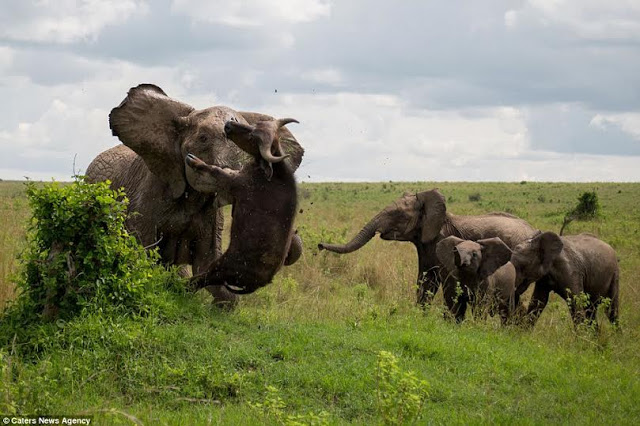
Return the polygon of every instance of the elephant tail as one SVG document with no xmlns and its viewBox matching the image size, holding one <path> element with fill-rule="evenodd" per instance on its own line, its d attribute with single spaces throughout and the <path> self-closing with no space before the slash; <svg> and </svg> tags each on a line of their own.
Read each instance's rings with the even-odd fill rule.
<svg viewBox="0 0 640 426">
<path fill-rule="evenodd" d="M 612 324 L 617 324 L 619 308 L 619 273 L 617 270 L 613 275 L 611 284 L 610 284 L 608 297 L 610 298 L 610 304 L 608 308 L 608 318 Z"/>
</svg>

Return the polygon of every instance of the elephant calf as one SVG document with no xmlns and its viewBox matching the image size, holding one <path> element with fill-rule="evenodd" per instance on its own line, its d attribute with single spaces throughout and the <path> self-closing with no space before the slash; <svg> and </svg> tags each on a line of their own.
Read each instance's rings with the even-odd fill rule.
<svg viewBox="0 0 640 426">
<path fill-rule="evenodd" d="M 544 232 L 516 246 L 513 252 L 511 260 L 516 270 L 518 286 L 516 290 L 517 296 L 527 290 L 530 282 L 536 281 L 534 290 L 527 313 L 530 325 L 534 325 L 548 301 L 549 294 L 552 290 L 568 301 L 574 323 L 580 323 L 586 319 L 595 320 L 597 309 L 603 298 L 609 298 L 608 316 L 610 321 L 615 324 L 618 318 L 619 298 L 619 269 L 616 254 L 612 247 L 590 234 L 584 234 L 561 237 L 552 232 Z M 582 304 L 576 297 L 584 293 L 589 299 Z"/>
<path fill-rule="evenodd" d="M 296 183 L 291 165 L 284 161 L 289 155 L 283 155 L 277 135 L 279 128 L 297 120 L 289 119 L 259 121 L 255 126 L 229 121 L 224 125 L 225 136 L 255 159 L 238 171 L 207 164 L 191 154 L 187 155 L 185 160 L 188 166 L 218 192 L 218 196 L 233 204 L 232 223 L 229 249 L 202 273 L 193 277 L 191 283 L 197 289 L 212 285 L 222 285 L 235 294 L 248 294 L 268 284 L 283 264 L 292 264 L 299 258 L 302 248 L 301 239 L 292 231 L 297 205 Z"/>
<path fill-rule="evenodd" d="M 512 253 L 508 246 L 498 237 L 483 239 L 476 242 L 459 238 L 454 236 L 450 236 L 437 243 L 436 248 L 437 257 L 454 276 L 460 281 L 461 291 L 456 302 L 455 311 L 459 314 L 455 317 L 461 322 L 466 311 L 467 303 L 471 303 L 476 316 L 481 311 L 486 312 L 487 307 L 493 315 L 493 307 L 497 306 L 503 325 L 515 311 L 515 283 L 516 275 L 514 266 L 509 262 Z"/>
</svg>

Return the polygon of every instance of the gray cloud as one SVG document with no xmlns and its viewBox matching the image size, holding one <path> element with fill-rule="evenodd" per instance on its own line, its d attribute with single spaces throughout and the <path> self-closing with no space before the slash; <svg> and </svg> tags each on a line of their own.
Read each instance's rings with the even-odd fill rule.
<svg viewBox="0 0 640 426">
<path fill-rule="evenodd" d="M 156 82 L 171 95 L 201 108 L 214 104 L 297 117 L 303 122 L 296 130 L 308 151 L 300 174 L 335 179 L 518 180 L 531 177 L 576 180 L 593 179 L 587 165 L 600 161 L 603 169 L 626 181 L 635 176 L 626 159 L 640 157 L 640 9 L 633 4 L 572 0 L 556 3 L 520 1 L 410 2 L 289 0 L 288 7 L 265 0 L 246 2 L 104 0 L 95 2 L 100 8 L 91 10 L 65 2 L 57 9 L 35 8 L 24 2 L 9 2 L 0 21 L 0 96 L 12 102 L 0 105 L 0 141 L 3 157 L 25 161 L 2 160 L 0 170 L 5 174 L 48 171 L 65 173 L 76 152 L 83 168 L 95 154 L 117 142 L 106 129 L 106 113 L 121 100 L 128 88 L 142 82 Z"/>
</svg>

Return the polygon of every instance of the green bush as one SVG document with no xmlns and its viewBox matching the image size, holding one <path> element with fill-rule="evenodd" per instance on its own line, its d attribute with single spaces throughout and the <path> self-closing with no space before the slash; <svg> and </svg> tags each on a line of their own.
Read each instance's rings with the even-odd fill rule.
<svg viewBox="0 0 640 426">
<path fill-rule="evenodd" d="M 578 198 L 578 204 L 565 215 L 559 234 L 563 235 L 566 226 L 574 220 L 589 220 L 598 217 L 600 213 L 600 207 L 597 195 L 595 191 L 588 191 L 581 194 Z"/>
<path fill-rule="evenodd" d="M 476 192 L 476 193 L 469 194 L 468 197 L 469 201 L 476 202 L 480 201 L 481 199 L 482 198 L 480 193 Z"/>
<path fill-rule="evenodd" d="M 385 351 L 380 351 L 378 355 L 377 378 L 377 401 L 379 414 L 384 424 L 394 425 L 411 424 L 420 419 L 422 408 L 428 396 L 428 382 L 418 379 L 413 371 L 404 372 L 399 368 L 397 359 L 392 353 Z"/>
<path fill-rule="evenodd" d="M 584 192 L 578 199 L 578 205 L 569 213 L 578 219 L 591 219 L 597 217 L 600 211 L 600 207 L 597 195 L 595 191 L 590 192 Z"/>
<path fill-rule="evenodd" d="M 46 325 L 54 322 L 60 328 L 67 321 L 84 311 L 133 315 L 149 315 L 158 296 L 156 290 L 170 284 L 179 289 L 179 280 L 174 271 L 167 271 L 157 263 L 158 257 L 156 251 L 145 251 L 133 236 L 127 233 L 124 226 L 128 201 L 123 191 L 110 189 L 108 183 L 89 184 L 81 177 L 71 184 L 62 186 L 55 182 L 39 187 L 32 183 L 27 183 L 27 194 L 32 211 L 32 217 L 27 235 L 27 246 L 20 256 L 20 270 L 15 279 L 19 295 L 5 312 L 0 331 L 0 338 L 5 340 L 15 334 L 22 335 L 34 324 Z"/>
</svg>

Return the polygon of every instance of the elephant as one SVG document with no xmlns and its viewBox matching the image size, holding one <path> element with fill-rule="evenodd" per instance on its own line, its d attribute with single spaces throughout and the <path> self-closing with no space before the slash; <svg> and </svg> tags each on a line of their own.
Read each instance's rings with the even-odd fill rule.
<svg viewBox="0 0 640 426">
<path fill-rule="evenodd" d="M 436 189 L 412 194 L 406 193 L 375 215 L 349 243 L 342 245 L 320 243 L 317 248 L 339 253 L 350 253 L 362 247 L 378 233 L 383 240 L 408 241 L 415 245 L 418 255 L 417 302 L 423 306 L 431 301 L 438 289 L 441 279 L 440 269 L 443 265 L 438 259 L 436 253 L 436 244 L 443 238 L 453 235 L 463 239 L 476 240 L 494 237 L 499 237 L 510 248 L 533 235 L 538 231 L 525 221 L 507 213 L 493 213 L 482 215 L 455 215 L 447 212 L 445 197 Z M 451 313 L 459 320 L 464 316 L 455 302 L 457 298 L 455 279 L 447 275 L 445 270 L 443 286 L 444 299 Z"/>
<path fill-rule="evenodd" d="M 529 325 L 533 326 L 547 304 L 550 292 L 554 291 L 569 303 L 572 319 L 576 325 L 588 319 L 591 323 L 595 320 L 598 306 L 604 298 L 609 298 L 608 317 L 612 324 L 617 324 L 619 305 L 619 268 L 616 253 L 612 247 L 593 235 L 585 233 L 571 236 L 559 236 L 553 232 L 544 232 L 519 244 L 514 248 L 511 261 L 516 270 L 516 294 L 519 295 L 526 291 L 531 281 L 536 281 L 533 293 L 528 306 L 527 317 Z M 581 293 L 589 297 L 587 301 L 581 301 Z"/>
<path fill-rule="evenodd" d="M 504 326 L 515 311 L 515 285 L 516 275 L 514 266 L 510 261 L 512 252 L 500 238 L 496 237 L 474 241 L 466 240 L 453 236 L 449 236 L 438 242 L 436 246 L 437 257 L 460 283 L 462 289 L 457 301 L 462 318 L 469 302 L 473 305 L 474 316 L 479 316 L 488 310 L 492 315 L 496 306 Z"/>
<path fill-rule="evenodd" d="M 214 261 L 204 271 L 191 278 L 191 287 L 197 289 L 212 285 L 223 286 L 234 294 L 249 294 L 270 283 L 283 264 L 291 264 L 299 258 L 302 250 L 301 240 L 293 231 L 293 223 L 296 215 L 297 201 L 296 183 L 292 167 L 284 160 L 289 156 L 282 153 L 278 136 L 278 129 L 289 123 L 298 121 L 291 119 L 260 121 L 253 126 L 230 121 L 225 124 L 225 135 L 254 158 L 246 164 L 238 171 L 207 164 L 190 153 L 184 161 L 204 181 L 208 179 L 222 197 L 231 201 L 233 207 L 230 243 L 225 253 Z"/>
<path fill-rule="evenodd" d="M 130 89 L 126 97 L 109 115 L 109 124 L 113 134 L 123 143 L 99 154 L 85 170 L 89 182 L 110 181 L 112 189 L 123 187 L 129 201 L 126 227 L 146 247 L 157 247 L 164 264 L 191 265 L 193 273 L 199 273 L 221 254 L 222 227 L 224 222 L 220 201 L 196 172 L 185 167 L 184 157 L 191 152 L 209 164 L 238 169 L 247 161 L 246 154 L 225 137 L 224 124 L 232 119 L 244 124 L 249 124 L 274 118 L 254 112 L 239 112 L 224 106 L 216 106 L 199 110 L 171 98 L 158 86 L 151 84 L 141 84 Z M 289 156 L 288 160 L 294 170 L 300 165 L 304 151 L 286 127 L 277 131 Z M 235 295 L 220 286 L 209 288 L 217 301 L 233 303 L 237 300 Z"/>
</svg>

